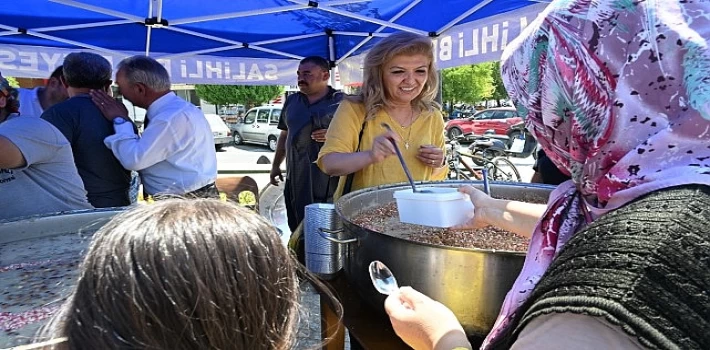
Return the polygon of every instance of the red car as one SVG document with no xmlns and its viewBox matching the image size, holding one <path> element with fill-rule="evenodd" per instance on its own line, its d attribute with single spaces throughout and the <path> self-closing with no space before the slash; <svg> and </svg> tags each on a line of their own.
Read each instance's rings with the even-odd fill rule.
<svg viewBox="0 0 710 350">
<path fill-rule="evenodd" d="M 506 133 L 511 126 L 522 121 L 522 118 L 517 116 L 515 108 L 511 107 L 501 107 L 499 108 L 492 108 L 481 111 L 468 118 L 456 119 L 448 121 L 445 127 L 448 138 L 453 139 L 461 135 L 472 133 L 476 135 L 483 135 L 486 130 L 494 130 L 495 134 L 502 135 L 506 135 Z"/>
</svg>

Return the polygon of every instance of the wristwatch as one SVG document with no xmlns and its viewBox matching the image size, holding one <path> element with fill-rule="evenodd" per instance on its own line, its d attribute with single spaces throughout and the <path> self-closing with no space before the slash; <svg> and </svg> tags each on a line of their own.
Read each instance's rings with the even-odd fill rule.
<svg viewBox="0 0 710 350">
<path fill-rule="evenodd" d="M 120 125 L 128 121 L 124 118 L 119 116 L 120 117 L 115 117 L 113 120 L 113 124 L 116 125 Z"/>
</svg>

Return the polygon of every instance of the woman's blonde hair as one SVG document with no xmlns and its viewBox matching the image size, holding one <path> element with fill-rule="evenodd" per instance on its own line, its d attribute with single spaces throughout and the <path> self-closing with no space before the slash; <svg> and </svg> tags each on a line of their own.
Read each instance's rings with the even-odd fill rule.
<svg viewBox="0 0 710 350">
<path fill-rule="evenodd" d="M 68 340 L 54 348 L 66 349 L 290 349 L 296 338 L 300 292 L 296 273 L 297 263 L 284 246 L 276 230 L 257 214 L 233 204 L 207 199 L 170 199 L 132 209 L 117 216 L 96 233 L 84 260 L 78 282 L 72 294 L 60 311 L 42 332 L 42 339 L 64 337 Z"/>
<path fill-rule="evenodd" d="M 364 103 L 366 111 L 367 118 L 372 118 L 382 108 L 391 104 L 385 91 L 383 78 L 385 65 L 397 55 L 423 55 L 429 60 L 427 80 L 422 91 L 412 102 L 412 107 L 430 111 L 439 109 L 439 105 L 435 100 L 439 88 L 438 75 L 434 63 L 433 45 L 430 38 L 407 32 L 397 32 L 379 41 L 367 54 L 364 61 L 364 72 L 362 89 L 360 94 L 353 97 L 353 101 Z"/>
</svg>

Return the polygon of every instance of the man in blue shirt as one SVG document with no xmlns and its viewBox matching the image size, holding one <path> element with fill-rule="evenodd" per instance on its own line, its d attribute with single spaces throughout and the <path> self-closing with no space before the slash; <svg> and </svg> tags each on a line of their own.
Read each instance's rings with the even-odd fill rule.
<svg viewBox="0 0 710 350">
<path fill-rule="evenodd" d="M 100 55 L 86 52 L 70 53 L 63 62 L 63 82 L 67 88 L 69 99 L 53 106 L 44 112 L 41 117 L 48 121 L 61 131 L 70 143 L 77 168 L 88 194 L 88 200 L 95 208 L 112 207 L 129 205 L 130 172 L 123 167 L 110 150 L 104 146 L 104 139 L 115 132 L 112 123 L 104 118 L 101 112 L 92 101 L 89 91 L 95 89 L 106 91 L 110 90 L 112 69 L 110 63 Z"/>
</svg>

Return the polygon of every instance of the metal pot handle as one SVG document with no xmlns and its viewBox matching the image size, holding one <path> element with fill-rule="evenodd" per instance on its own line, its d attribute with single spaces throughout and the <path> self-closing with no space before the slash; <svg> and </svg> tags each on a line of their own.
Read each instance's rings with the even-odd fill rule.
<svg viewBox="0 0 710 350">
<path fill-rule="evenodd" d="M 327 236 L 326 233 L 329 234 L 339 234 L 345 231 L 343 229 L 333 230 L 329 230 L 322 228 L 318 228 L 318 232 L 321 237 L 329 241 L 340 244 L 348 244 L 352 243 L 357 242 L 357 238 L 353 238 L 344 240 L 341 240 Z"/>
</svg>

